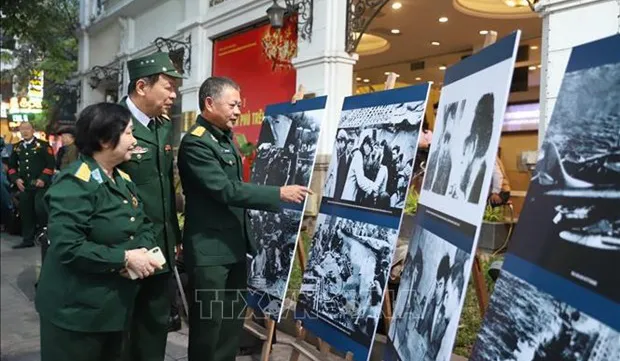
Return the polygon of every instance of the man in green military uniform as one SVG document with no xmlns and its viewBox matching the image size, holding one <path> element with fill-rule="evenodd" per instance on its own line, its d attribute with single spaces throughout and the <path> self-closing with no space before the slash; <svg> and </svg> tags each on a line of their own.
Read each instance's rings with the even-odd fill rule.
<svg viewBox="0 0 620 361">
<path fill-rule="evenodd" d="M 173 124 L 167 116 L 176 98 L 176 80 L 183 77 L 176 70 L 167 53 L 159 52 L 129 61 L 127 65 L 130 81 L 128 89 L 128 96 L 121 100 L 121 105 L 126 106 L 132 114 L 134 127 L 133 133 L 137 141 L 131 160 L 118 167 L 128 173 L 137 186 L 139 195 L 144 204 L 145 212 L 153 224 L 156 241 L 166 257 L 166 265 L 162 271 L 140 282 L 140 289 L 136 299 L 130 328 L 126 359 L 133 361 L 163 361 L 165 357 L 168 321 L 171 304 L 169 285 L 172 273 L 170 268 L 175 265 L 175 247 L 180 241 L 180 232 L 176 212 L 173 167 Z"/>
<path fill-rule="evenodd" d="M 33 247 L 36 230 L 44 226 L 47 222 L 43 200 L 43 196 L 50 183 L 54 170 L 55 163 L 53 150 L 47 142 L 34 137 L 34 127 L 28 121 L 20 124 L 20 132 L 23 139 L 15 145 L 9 161 L 8 177 L 10 181 L 19 189 L 19 207 L 22 223 L 22 242 L 14 247 L 15 249 Z"/>
<path fill-rule="evenodd" d="M 255 247 L 248 236 L 248 209 L 254 209 L 279 212 L 281 202 L 301 203 L 309 190 L 300 186 L 277 187 L 248 184 L 242 181 L 242 161 L 232 139 L 232 129 L 240 115 L 241 100 L 238 85 L 229 79 L 215 77 L 205 80 L 199 91 L 199 106 L 201 113 L 196 123 L 183 139 L 179 151 L 178 167 L 186 199 L 185 222 L 183 241 L 185 261 L 193 296 L 190 308 L 188 361 L 234 361 L 237 351 L 243 323 L 245 291 L 247 286 L 246 253 L 254 253 Z"/>
</svg>

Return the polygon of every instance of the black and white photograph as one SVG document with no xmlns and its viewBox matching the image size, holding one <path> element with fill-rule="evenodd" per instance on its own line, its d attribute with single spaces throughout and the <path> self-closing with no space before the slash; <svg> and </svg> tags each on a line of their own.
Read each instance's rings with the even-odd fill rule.
<svg viewBox="0 0 620 361">
<path fill-rule="evenodd" d="M 436 119 L 419 202 L 473 225 L 479 224 L 490 190 L 492 173 L 494 168 L 515 60 L 516 48 L 512 53 L 506 53 L 504 59 L 494 64 L 463 77 L 455 77 L 452 73 L 463 73 L 461 65 L 465 63 L 486 62 L 488 54 L 481 52 L 446 70 L 446 79 L 455 78 L 459 79 L 444 85 L 438 106 Z M 518 41 L 519 36 L 513 37 L 514 41 Z"/>
<path fill-rule="evenodd" d="M 282 300 L 285 294 L 301 220 L 303 213 L 295 210 L 284 210 L 279 213 L 251 210 L 250 224 L 251 230 L 257 248 L 257 252 L 252 261 L 249 272 L 248 284 L 250 288 L 263 292 Z"/>
<path fill-rule="evenodd" d="M 320 125 L 324 112 L 324 108 L 288 114 L 266 114 L 262 126 L 257 145 L 257 150 L 251 177 L 251 183 L 265 185 L 309 185 L 314 162 L 320 130 Z"/>
<path fill-rule="evenodd" d="M 381 310 L 382 301 L 397 235 L 397 230 L 328 215 L 320 214 L 318 218 L 309 259 L 303 278 L 298 302 L 308 309 L 312 310 L 335 327 L 341 329 L 345 329 L 352 338 L 363 344 L 369 344 L 374 335 Z"/>
<path fill-rule="evenodd" d="M 458 324 L 462 299 L 468 271 L 469 254 L 416 224 L 411 240 L 401 279 L 388 337 L 400 360 L 449 360 Z"/>
<path fill-rule="evenodd" d="M 424 114 L 424 101 L 391 104 L 346 110 L 342 111 L 341 120 L 337 132 L 333 155 L 328 170 L 324 193 L 324 198 L 333 203 L 350 204 L 371 209 L 388 210 L 403 209 L 408 186 L 412 171 L 417 148 L 419 134 Z"/>
<path fill-rule="evenodd" d="M 609 272 L 610 265 L 616 265 L 620 255 L 620 105 L 620 63 L 613 63 L 567 72 L 564 77 L 533 175 L 525 204 L 514 237 L 518 240 L 510 250 L 517 255 L 598 293 L 620 303 L 620 272 Z"/>
<path fill-rule="evenodd" d="M 586 314 L 556 299 L 517 277 L 504 270 L 495 287 L 490 305 L 486 312 L 485 320 L 469 361 L 509 360 L 522 361 L 603 361 L 620 360 L 620 334 Z"/>
</svg>

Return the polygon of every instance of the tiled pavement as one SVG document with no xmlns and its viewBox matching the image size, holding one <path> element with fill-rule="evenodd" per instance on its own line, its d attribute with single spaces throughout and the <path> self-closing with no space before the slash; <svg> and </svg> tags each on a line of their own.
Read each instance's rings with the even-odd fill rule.
<svg viewBox="0 0 620 361">
<path fill-rule="evenodd" d="M 39 342 L 39 320 L 33 304 L 34 294 L 34 281 L 36 277 L 36 265 L 40 258 L 39 248 L 31 248 L 19 250 L 14 250 L 10 247 L 18 242 L 19 238 L 2 233 L 0 239 L 0 268 L 1 272 L 0 307 L 1 332 L 0 355 L 0 361 L 40 361 Z M 187 342 L 188 342 L 186 326 L 178 332 L 169 333 L 168 340 L 166 361 L 176 361 L 187 360 L 186 354 Z M 289 359 L 291 350 L 288 345 L 275 344 L 270 359 L 274 361 L 284 361 Z M 243 356 L 237 358 L 237 361 L 247 361 L 258 360 L 258 357 Z M 283 340 L 290 337 L 282 333 L 278 333 L 278 340 Z M 303 361 L 309 360 L 302 357 Z"/>
</svg>

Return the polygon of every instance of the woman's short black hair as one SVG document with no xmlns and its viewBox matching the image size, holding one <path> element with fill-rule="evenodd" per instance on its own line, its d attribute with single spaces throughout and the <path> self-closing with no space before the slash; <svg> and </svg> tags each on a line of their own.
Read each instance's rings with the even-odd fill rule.
<svg viewBox="0 0 620 361">
<path fill-rule="evenodd" d="M 110 143 L 114 148 L 118 145 L 121 135 L 125 130 L 131 118 L 131 114 L 128 109 L 120 105 L 112 103 L 99 103 L 88 106 L 81 112 L 76 124 L 76 136 L 75 143 L 80 152 L 88 156 L 92 156 L 96 152 L 102 150 L 102 143 Z"/>
</svg>

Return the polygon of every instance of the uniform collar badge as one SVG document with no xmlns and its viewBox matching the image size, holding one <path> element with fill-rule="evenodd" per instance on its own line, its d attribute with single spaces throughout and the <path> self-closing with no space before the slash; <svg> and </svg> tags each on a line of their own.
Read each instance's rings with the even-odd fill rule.
<svg viewBox="0 0 620 361">
<path fill-rule="evenodd" d="M 99 169 L 94 169 L 96 170 L 91 171 L 91 177 L 96 180 L 99 184 L 103 183 L 103 179 L 102 177 Z"/>
<path fill-rule="evenodd" d="M 132 201 L 131 199 L 132 205 L 135 208 L 139 207 L 138 206 L 138 201 L 137 197 L 134 196 L 136 195 L 132 195 Z"/>
</svg>

